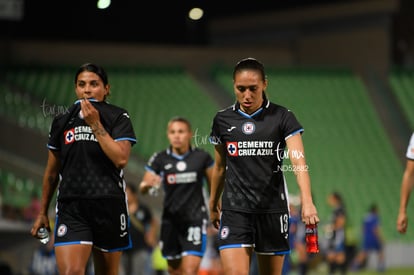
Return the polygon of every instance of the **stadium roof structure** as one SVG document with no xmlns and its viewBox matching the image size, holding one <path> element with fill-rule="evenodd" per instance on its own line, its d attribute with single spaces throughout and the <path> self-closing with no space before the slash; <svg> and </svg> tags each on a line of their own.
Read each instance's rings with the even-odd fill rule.
<svg viewBox="0 0 414 275">
<path fill-rule="evenodd" d="M 307 6 L 324 4 L 329 5 L 341 2 L 350 2 L 343 0 L 304 0 L 262 1 L 258 2 L 229 0 L 221 1 L 194 0 L 190 1 L 114 1 L 105 9 L 97 9 L 98 0 L 75 0 L 66 2 L 49 0 L 39 1 L 33 1 L 15 0 L 21 5 L 16 5 L 12 8 L 21 10 L 15 18 L 5 17 L 0 13 L 0 26 L 3 31 L 0 35 L 7 38 L 70 40 L 95 40 L 174 44 L 208 43 L 208 33 L 206 29 L 209 20 L 238 15 L 246 15 L 259 13 L 264 11 L 290 9 Z M 196 22 L 188 18 L 188 11 L 195 6 L 204 10 L 204 17 Z"/>
</svg>

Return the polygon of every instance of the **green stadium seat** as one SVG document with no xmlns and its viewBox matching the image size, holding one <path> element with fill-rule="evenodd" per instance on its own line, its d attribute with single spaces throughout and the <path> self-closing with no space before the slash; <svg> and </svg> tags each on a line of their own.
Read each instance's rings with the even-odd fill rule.
<svg viewBox="0 0 414 275">
<path fill-rule="evenodd" d="M 393 92 L 404 114 L 409 122 L 412 129 L 414 129 L 414 114 L 413 110 L 414 98 L 414 69 L 395 68 L 391 70 L 389 78 L 389 82 Z"/>
</svg>

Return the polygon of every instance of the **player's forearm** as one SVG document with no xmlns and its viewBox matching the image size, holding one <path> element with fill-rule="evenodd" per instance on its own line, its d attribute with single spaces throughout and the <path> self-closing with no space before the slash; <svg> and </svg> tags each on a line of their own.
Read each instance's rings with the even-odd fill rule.
<svg viewBox="0 0 414 275">
<path fill-rule="evenodd" d="M 409 179 L 409 175 L 406 174 L 408 173 L 404 173 L 401 186 L 400 197 L 400 203 L 399 212 L 402 213 L 406 213 L 407 206 L 410 198 L 410 196 L 412 189 L 412 184 L 410 184 Z"/>
<path fill-rule="evenodd" d="M 402 213 L 406 213 L 406 211 L 409 201 L 411 192 L 414 185 L 414 161 L 410 160 L 407 160 L 407 162 L 405 170 L 403 174 L 400 193 L 400 207 L 399 212 Z"/>
<path fill-rule="evenodd" d="M 129 141 L 116 141 L 111 137 L 100 123 L 96 123 L 91 126 L 93 132 L 101 147 L 104 152 L 108 157 L 114 164 L 118 169 L 124 168 L 127 164 L 129 159 L 131 146 Z"/>
<path fill-rule="evenodd" d="M 222 193 L 224 188 L 225 176 L 225 168 L 216 166 L 213 169 L 212 179 L 211 183 L 210 194 L 210 207 L 211 209 L 217 207 L 218 204 Z"/>
<path fill-rule="evenodd" d="M 42 189 L 41 206 L 39 215 L 43 215 L 47 216 L 49 206 L 55 191 L 58 185 L 59 181 L 59 173 L 61 164 L 60 159 L 60 154 L 58 151 L 54 151 L 48 150 L 48 158 L 46 167 L 43 176 L 42 185 Z"/>
<path fill-rule="evenodd" d="M 295 168 L 294 171 L 297 183 L 299 187 L 302 205 L 304 205 L 309 204 L 307 203 L 313 204 L 312 196 L 311 191 L 311 182 L 307 166 L 304 157 L 303 159 L 299 159 L 291 158 L 291 162 L 293 167 Z"/>
<path fill-rule="evenodd" d="M 39 215 L 43 215 L 47 216 L 49 207 L 55 191 L 57 187 L 58 183 L 58 174 L 56 171 L 55 173 L 45 172 L 43 179 L 42 190 L 41 205 L 39 213 Z"/>
<path fill-rule="evenodd" d="M 155 187 L 157 188 L 159 187 L 161 183 L 161 179 L 159 175 L 155 174 L 155 173 L 150 171 L 146 171 L 139 186 L 139 189 L 142 194 L 147 194 L 151 188 Z"/>
</svg>

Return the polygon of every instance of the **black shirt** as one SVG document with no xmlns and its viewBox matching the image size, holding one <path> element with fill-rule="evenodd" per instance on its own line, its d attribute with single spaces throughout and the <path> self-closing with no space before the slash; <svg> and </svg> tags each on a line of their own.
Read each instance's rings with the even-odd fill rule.
<svg viewBox="0 0 414 275">
<path fill-rule="evenodd" d="M 217 145 L 222 144 L 226 146 L 226 182 L 223 193 L 222 202 L 222 209 L 227 209 L 245 212 L 270 212 L 287 211 L 288 207 L 287 200 L 287 187 L 281 166 L 287 155 L 285 151 L 286 144 L 285 140 L 291 136 L 303 130 L 293 113 L 284 107 L 265 100 L 261 108 L 251 115 L 244 113 L 239 107 L 238 103 L 218 112 L 214 118 L 210 138 L 211 143 Z"/>
<path fill-rule="evenodd" d="M 154 154 L 149 160 L 146 166 L 146 170 L 154 172 L 162 177 L 162 184 L 165 193 L 163 207 L 163 217 L 170 217 L 179 218 L 184 221 L 198 220 L 201 218 L 207 218 L 207 212 L 204 189 L 205 170 L 213 165 L 214 161 L 210 155 L 204 150 L 197 148 L 191 148 L 185 155 L 176 155 L 169 148 L 165 150 Z"/>
<path fill-rule="evenodd" d="M 78 100 L 70 107 L 66 113 L 61 114 L 54 118 L 49 135 L 49 140 L 47 145 L 50 150 L 59 151 L 61 160 L 60 179 L 58 199 L 124 197 L 124 179 L 123 170 L 116 167 L 113 163 L 105 154 L 100 146 L 91 129 L 80 115 L 80 101 Z M 127 111 L 123 109 L 105 102 L 99 102 L 90 100 L 95 108 L 99 111 L 101 123 L 110 136 L 116 141 L 126 140 L 130 141 L 132 145 L 136 143 L 134 131 Z"/>
</svg>

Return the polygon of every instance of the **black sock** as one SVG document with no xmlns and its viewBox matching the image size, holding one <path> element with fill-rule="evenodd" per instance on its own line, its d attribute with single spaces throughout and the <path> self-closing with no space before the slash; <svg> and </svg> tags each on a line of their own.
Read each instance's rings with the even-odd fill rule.
<svg viewBox="0 0 414 275">
<path fill-rule="evenodd" d="M 298 267 L 299 271 L 299 274 L 301 275 L 305 275 L 307 274 L 307 270 L 308 268 L 307 263 L 299 263 Z"/>
<path fill-rule="evenodd" d="M 337 267 L 336 263 L 332 262 L 330 263 L 329 264 L 329 274 L 332 275 L 335 273 Z"/>
<path fill-rule="evenodd" d="M 347 263 L 345 262 L 340 264 L 339 263 L 339 268 L 342 275 L 345 275 L 347 271 Z"/>
</svg>

